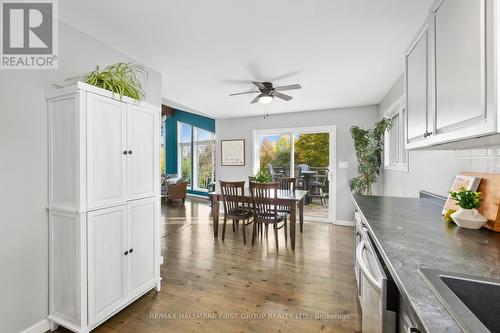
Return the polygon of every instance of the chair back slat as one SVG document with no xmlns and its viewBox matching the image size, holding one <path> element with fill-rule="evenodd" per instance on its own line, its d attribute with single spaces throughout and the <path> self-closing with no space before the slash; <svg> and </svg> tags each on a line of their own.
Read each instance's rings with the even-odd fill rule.
<svg viewBox="0 0 500 333">
<path fill-rule="evenodd" d="M 278 215 L 277 198 L 278 184 L 277 182 L 269 183 L 262 183 L 250 182 L 250 190 L 253 204 L 254 208 L 254 215 L 256 219 L 263 220 L 275 220 Z"/>
<path fill-rule="evenodd" d="M 245 181 L 230 182 L 224 181 L 220 181 L 221 191 L 224 210 L 225 215 L 238 215 L 242 214 L 245 206 L 244 191 Z"/>
<path fill-rule="evenodd" d="M 278 187 L 280 190 L 293 191 L 295 190 L 296 184 L 296 178 L 294 177 L 280 177 L 275 180 L 278 182 Z"/>
</svg>

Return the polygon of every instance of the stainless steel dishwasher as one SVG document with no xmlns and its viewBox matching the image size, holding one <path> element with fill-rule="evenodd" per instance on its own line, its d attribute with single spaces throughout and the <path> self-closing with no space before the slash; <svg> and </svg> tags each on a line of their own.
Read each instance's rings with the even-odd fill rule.
<svg viewBox="0 0 500 333">
<path fill-rule="evenodd" d="M 361 221 L 359 230 L 356 226 L 356 238 L 357 242 L 356 251 L 356 271 L 358 283 L 358 293 L 362 310 L 362 332 L 367 333 L 389 333 L 396 332 L 397 326 L 397 304 L 395 309 L 391 309 L 390 303 L 394 296 L 397 298 L 397 293 L 392 286 L 388 286 L 388 279 L 383 266 L 372 243 L 372 241 L 358 214 L 355 219 Z"/>
</svg>

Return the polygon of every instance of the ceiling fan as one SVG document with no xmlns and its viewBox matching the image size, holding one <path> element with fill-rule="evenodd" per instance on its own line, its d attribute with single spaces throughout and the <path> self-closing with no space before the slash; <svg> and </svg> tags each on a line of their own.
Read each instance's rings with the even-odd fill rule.
<svg viewBox="0 0 500 333">
<path fill-rule="evenodd" d="M 274 97 L 280 98 L 286 101 L 290 101 L 293 97 L 282 93 L 280 91 L 294 90 L 302 88 L 300 84 L 295 84 L 277 87 L 274 87 L 271 82 L 251 82 L 259 89 L 257 90 L 249 91 L 230 94 L 232 96 L 246 94 L 259 93 L 250 103 L 255 103 L 259 102 L 263 104 L 267 104 L 273 101 Z"/>
</svg>

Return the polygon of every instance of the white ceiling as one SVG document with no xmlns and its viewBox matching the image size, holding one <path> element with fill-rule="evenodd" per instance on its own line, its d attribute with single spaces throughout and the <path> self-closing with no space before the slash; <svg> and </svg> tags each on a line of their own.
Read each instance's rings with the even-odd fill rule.
<svg viewBox="0 0 500 333">
<path fill-rule="evenodd" d="M 290 112 L 378 104 L 391 86 L 403 71 L 403 53 L 425 18 L 432 0 L 272 0 L 210 0 L 145 1 L 121 0 L 65 0 L 59 2 L 61 18 L 74 27 L 162 72 L 162 95 L 167 99 L 214 117 L 224 118 L 266 114 L 266 106 L 259 104 L 248 104 L 253 95 L 229 97 L 229 93 L 252 89 L 251 80 L 269 80 L 278 85 L 301 83 L 303 90 L 289 92 L 294 98 L 290 103 L 276 99 L 269 106 L 269 113 Z"/>
</svg>

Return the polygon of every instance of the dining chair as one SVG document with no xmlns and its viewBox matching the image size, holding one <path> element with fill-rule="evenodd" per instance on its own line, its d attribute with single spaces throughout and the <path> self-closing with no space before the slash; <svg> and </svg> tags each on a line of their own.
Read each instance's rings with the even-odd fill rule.
<svg viewBox="0 0 500 333">
<path fill-rule="evenodd" d="M 277 176 L 278 177 L 283 176 L 285 175 L 285 171 L 284 168 L 280 167 L 275 167 L 271 164 L 269 162 L 268 166 L 268 170 L 274 182 Z"/>
<path fill-rule="evenodd" d="M 297 183 L 297 178 L 293 177 L 279 177 L 278 179 L 277 177 L 278 187 L 280 190 L 291 191 L 295 191 Z M 281 205 L 279 205 L 278 208 L 278 212 L 280 213 L 291 214 L 290 209 L 290 207 Z"/>
<path fill-rule="evenodd" d="M 325 204 L 327 195 L 324 190 L 327 186 L 328 176 L 328 169 L 318 169 L 316 175 L 311 176 L 311 180 L 308 185 L 309 189 L 309 194 L 308 194 L 311 199 L 315 198 L 319 198 L 322 206 Z"/>
<path fill-rule="evenodd" d="M 285 235 L 285 240 L 287 240 L 287 218 L 286 214 L 282 214 L 277 210 L 279 209 L 277 195 L 279 183 L 275 182 L 271 183 L 262 183 L 250 182 L 250 190 L 253 204 L 254 214 L 254 223 L 252 237 L 252 246 L 254 243 L 257 232 L 257 227 L 260 226 L 262 231 L 262 226 L 266 226 L 266 231 L 271 223 L 274 229 L 276 248 L 277 252 L 279 248 L 278 237 L 278 230 L 284 227 Z"/>
<path fill-rule="evenodd" d="M 278 181 L 278 187 L 281 191 L 282 190 L 294 191 L 296 187 L 296 182 L 297 178 L 293 177 L 278 177 L 276 180 L 277 183 Z"/>
<path fill-rule="evenodd" d="M 300 166 L 296 166 L 294 172 L 294 176 L 296 179 L 296 187 L 299 189 L 303 189 L 304 177 L 301 172 L 305 169 L 299 165 Z"/>
<path fill-rule="evenodd" d="M 246 243 L 246 226 L 252 223 L 251 219 L 252 215 L 252 211 L 246 204 L 244 193 L 245 181 L 232 182 L 220 181 L 221 192 L 224 210 L 224 220 L 223 225 L 222 240 L 224 240 L 227 220 L 230 219 L 233 221 L 233 232 L 237 231 L 234 224 L 238 225 L 240 220 L 242 221 L 243 239 L 245 245 Z"/>
</svg>

